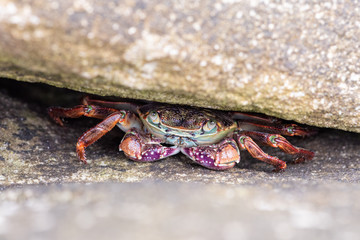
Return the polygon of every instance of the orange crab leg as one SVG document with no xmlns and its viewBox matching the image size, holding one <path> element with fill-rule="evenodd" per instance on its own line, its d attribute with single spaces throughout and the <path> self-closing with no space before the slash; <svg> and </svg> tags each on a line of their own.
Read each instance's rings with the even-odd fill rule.
<svg viewBox="0 0 360 240">
<path fill-rule="evenodd" d="M 97 141 L 99 139 L 108 132 L 113 129 L 116 125 L 117 124 L 124 120 L 124 113 L 122 112 L 115 112 L 106 118 L 101 122 L 94 127 L 85 132 L 78 140 L 76 147 L 77 154 L 81 161 L 85 163 L 86 163 L 85 148 Z"/>
<path fill-rule="evenodd" d="M 232 115 L 233 119 L 238 121 L 239 130 L 251 130 L 267 131 L 265 132 L 280 134 L 290 136 L 309 136 L 313 135 L 317 133 L 316 129 L 302 127 L 295 124 L 284 124 L 282 120 L 277 118 L 255 113 L 249 113 L 233 112 Z"/>
<path fill-rule="evenodd" d="M 86 163 L 85 148 L 94 143 L 117 125 L 124 131 L 127 131 L 131 129 L 141 129 L 140 120 L 133 113 L 126 111 L 122 110 L 112 114 L 107 117 L 101 122 L 94 127 L 85 132 L 78 140 L 76 147 L 78 156 L 82 162 Z"/>
<path fill-rule="evenodd" d="M 312 129 L 299 126 L 295 124 L 275 124 L 267 125 L 261 124 L 257 122 L 245 121 L 238 121 L 238 123 L 239 129 L 244 130 L 242 129 L 250 130 L 248 129 L 254 130 L 265 131 L 269 133 L 273 133 L 290 136 L 303 136 L 301 137 L 310 136 L 315 134 L 318 132 L 314 129 Z"/>
<path fill-rule="evenodd" d="M 297 147 L 291 144 L 290 142 L 280 135 L 276 134 L 272 134 L 260 132 L 250 131 L 245 131 L 240 133 L 243 134 L 241 135 L 247 136 L 263 144 L 270 145 L 268 146 L 279 148 L 286 153 L 294 155 L 297 155 L 297 160 L 296 158 L 295 163 L 298 163 L 303 162 L 307 160 L 311 160 L 314 156 L 314 152 L 301 148 Z"/>
<path fill-rule="evenodd" d="M 82 162 L 86 163 L 85 148 L 89 146 L 95 142 L 112 129 L 117 125 L 125 132 L 132 128 L 141 129 L 143 124 L 141 122 L 134 113 L 124 110 L 118 110 L 110 108 L 101 107 L 93 105 L 81 105 L 70 108 L 52 107 L 48 109 L 48 113 L 53 120 L 62 126 L 64 125 L 60 118 L 66 117 L 69 118 L 77 118 L 83 116 L 105 119 L 104 120 L 83 134 L 78 140 L 76 147 L 78 156 Z"/>
<path fill-rule="evenodd" d="M 71 108 L 53 107 L 48 108 L 48 113 L 53 120 L 60 125 L 63 126 L 63 122 L 62 122 L 61 118 L 78 118 L 82 116 L 84 116 L 102 119 L 106 118 L 106 117 L 115 112 L 117 112 L 120 110 L 110 108 L 100 107 L 99 107 L 95 105 L 79 105 Z"/>
<path fill-rule="evenodd" d="M 252 138 L 242 133 L 238 134 L 235 135 L 235 136 L 240 148 L 243 150 L 247 150 L 252 156 L 253 157 L 257 159 L 272 165 L 276 168 L 275 170 L 277 171 L 285 169 L 287 166 L 285 162 L 281 160 L 276 157 L 269 155 L 262 150 L 254 141 Z"/>
<path fill-rule="evenodd" d="M 277 118 L 268 116 L 262 114 L 254 113 L 233 112 L 232 112 L 232 118 L 235 120 L 245 121 L 256 122 L 260 123 L 260 122 L 264 124 L 268 124 L 281 123 L 281 120 Z"/>
<path fill-rule="evenodd" d="M 136 112 L 138 107 L 138 105 L 134 103 L 124 102 L 118 102 L 101 100 L 91 99 L 91 98 L 87 96 L 82 99 L 82 103 L 85 105 L 96 105 L 100 107 L 111 108 L 116 109 L 127 110 L 132 112 Z"/>
</svg>

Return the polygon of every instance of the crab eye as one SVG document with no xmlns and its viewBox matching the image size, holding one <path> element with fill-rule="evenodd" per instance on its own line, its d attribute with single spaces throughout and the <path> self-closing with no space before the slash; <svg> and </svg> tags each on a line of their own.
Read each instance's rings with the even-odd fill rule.
<svg viewBox="0 0 360 240">
<path fill-rule="evenodd" d="M 216 121 L 214 120 L 210 120 L 203 126 L 203 130 L 206 132 L 209 132 L 210 131 L 216 127 Z"/>
<path fill-rule="evenodd" d="M 159 123 L 160 120 L 159 117 L 158 113 L 155 111 L 151 111 L 149 114 L 149 118 L 152 122 L 156 124 Z"/>
<path fill-rule="evenodd" d="M 126 112 L 124 111 L 120 111 L 120 115 L 121 119 L 124 119 L 126 115 Z"/>
<path fill-rule="evenodd" d="M 294 132 L 294 128 L 295 127 L 291 126 L 286 129 L 288 133 L 293 134 Z"/>
</svg>

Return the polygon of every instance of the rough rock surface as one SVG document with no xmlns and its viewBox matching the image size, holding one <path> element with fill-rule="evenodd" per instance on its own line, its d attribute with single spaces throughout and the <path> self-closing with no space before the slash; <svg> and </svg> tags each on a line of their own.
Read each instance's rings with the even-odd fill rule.
<svg viewBox="0 0 360 240">
<path fill-rule="evenodd" d="M 229 0 L 185 2 L 158 0 L 147 2 L 139 0 L 120 1 L 70 0 L 5 0 L 0 2 L 0 76 L 26 81 L 36 81 L 96 94 L 145 99 L 227 109 L 256 111 L 317 126 L 330 127 L 360 132 L 360 25 L 360 6 L 357 1 L 285 1 L 233 1 Z"/>
<path fill-rule="evenodd" d="M 89 164 L 83 165 L 76 159 L 75 142 L 84 131 L 96 124 L 97 120 L 87 118 L 68 120 L 64 128 L 55 124 L 47 117 L 46 107 L 53 105 L 71 106 L 76 104 L 81 94 L 67 90 L 52 88 L 46 85 L 26 84 L 0 79 L 0 239 L 124 239 L 265 239 L 355 239 L 360 233 L 358 226 L 360 219 L 360 187 L 360 139 L 359 134 L 321 128 L 319 135 L 306 139 L 289 138 L 294 144 L 313 150 L 316 155 L 312 162 L 289 166 L 285 172 L 274 173 L 271 166 L 253 159 L 246 153 L 242 151 L 242 160 L 235 168 L 225 171 L 212 171 L 196 165 L 180 154 L 162 161 L 151 163 L 138 163 L 128 160 L 116 150 L 123 134 L 117 128 L 87 149 Z M 263 148 L 268 152 L 288 160 L 292 158 L 270 148 Z"/>
</svg>

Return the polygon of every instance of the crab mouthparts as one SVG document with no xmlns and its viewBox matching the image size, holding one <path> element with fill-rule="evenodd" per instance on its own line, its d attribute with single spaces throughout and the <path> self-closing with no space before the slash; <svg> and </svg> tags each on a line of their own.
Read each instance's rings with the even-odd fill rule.
<svg viewBox="0 0 360 240">
<path fill-rule="evenodd" d="M 167 135 L 165 136 L 166 140 L 166 143 L 169 144 L 174 145 L 178 147 L 193 147 L 198 145 L 194 140 L 188 137 L 179 136 L 173 135 Z"/>
</svg>

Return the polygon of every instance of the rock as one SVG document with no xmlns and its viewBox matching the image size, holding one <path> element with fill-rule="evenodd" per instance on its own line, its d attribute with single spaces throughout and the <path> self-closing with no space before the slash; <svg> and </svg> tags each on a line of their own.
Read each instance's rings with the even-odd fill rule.
<svg viewBox="0 0 360 240">
<path fill-rule="evenodd" d="M 336 128 L 360 132 L 360 45 L 359 36 L 360 6 L 355 2 L 335 2 L 328 0 L 320 3 L 291 1 L 285 3 L 273 1 L 208 1 L 185 4 L 178 2 L 159 0 L 147 2 L 135 0 L 125 1 L 56 1 L 34 0 L 25 2 L 18 0 L 5 0 L 0 3 L 0 76 L 25 81 L 40 82 L 90 93 L 159 101 L 233 110 L 255 111 L 316 126 Z"/>
</svg>

